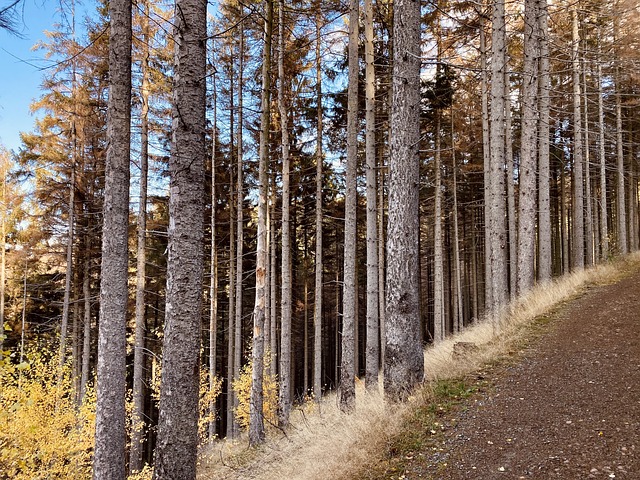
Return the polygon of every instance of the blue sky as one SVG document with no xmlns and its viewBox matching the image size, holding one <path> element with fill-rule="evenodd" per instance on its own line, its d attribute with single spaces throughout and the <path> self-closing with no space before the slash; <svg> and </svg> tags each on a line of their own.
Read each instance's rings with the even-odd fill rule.
<svg viewBox="0 0 640 480">
<path fill-rule="evenodd" d="M 21 9 L 22 16 L 17 28 L 23 38 L 16 37 L 5 31 L 0 30 L 0 141 L 6 148 L 17 151 L 20 145 L 19 131 L 31 131 L 34 119 L 29 110 L 30 103 L 39 96 L 39 87 L 43 77 L 43 72 L 39 68 L 43 66 L 42 52 L 34 52 L 30 49 L 36 42 L 44 38 L 43 30 L 53 30 L 53 25 L 58 19 L 57 12 L 59 5 L 58 0 L 24 0 Z M 0 5 L 5 6 L 9 0 L 0 0 Z"/>
</svg>

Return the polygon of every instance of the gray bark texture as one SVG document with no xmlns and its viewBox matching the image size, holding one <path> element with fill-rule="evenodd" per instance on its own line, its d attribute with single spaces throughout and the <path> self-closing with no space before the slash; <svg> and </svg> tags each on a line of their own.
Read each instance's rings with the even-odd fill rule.
<svg viewBox="0 0 640 480">
<path fill-rule="evenodd" d="M 273 16 L 273 0 L 264 0 L 264 7 L 266 14 L 264 29 L 263 63 L 262 68 L 261 121 L 259 153 L 259 186 L 258 207 L 256 281 L 256 293 L 253 320 L 253 338 L 252 357 L 253 363 L 250 404 L 249 445 L 256 446 L 265 441 L 263 410 L 264 397 L 263 392 L 264 357 L 264 329 L 266 314 L 267 284 L 266 286 L 268 249 L 267 234 L 268 194 L 268 178 L 267 167 L 269 159 L 270 103 L 270 93 L 271 89 L 270 78 L 272 32 Z M 280 0 L 280 23 L 283 23 L 283 0 Z"/>
<path fill-rule="evenodd" d="M 522 121 L 520 167 L 519 172 L 518 234 L 517 243 L 517 294 L 523 294 L 533 287 L 535 278 L 535 256 L 537 196 L 537 184 L 536 180 L 537 166 L 538 110 L 537 106 L 538 80 L 538 59 L 539 55 L 538 34 L 538 0 L 525 0 L 524 37 L 524 64 L 522 92 Z"/>
<path fill-rule="evenodd" d="M 419 263 L 419 122 L 420 100 L 419 88 L 420 60 L 420 3 L 412 0 L 399 0 L 395 4 L 393 32 L 394 38 L 393 96 L 391 110 L 391 132 L 387 251 L 386 318 L 386 344 L 384 362 L 384 383 L 385 395 L 392 400 L 402 400 L 407 398 L 411 390 L 424 379 L 424 364 L 420 318 Z"/>
<path fill-rule="evenodd" d="M 434 206 L 434 291 L 433 295 L 434 309 L 434 343 L 438 343 L 444 340 L 446 335 L 446 330 L 444 304 L 444 280 L 442 226 L 442 181 L 440 124 L 441 114 L 439 108 L 435 113 L 435 121 L 434 134 L 435 138 L 434 155 L 435 183 Z"/>
<path fill-rule="evenodd" d="M 322 19 L 321 8 L 322 2 L 318 1 L 316 5 L 316 43 L 315 47 L 316 65 L 317 131 L 315 159 L 316 163 L 316 188 L 315 221 L 316 232 L 315 255 L 314 336 L 314 370 L 313 391 L 314 399 L 319 403 L 322 397 L 322 327 L 323 299 L 323 223 L 322 219 L 323 209 L 322 193 L 323 189 L 323 117 L 322 94 L 322 70 L 321 47 L 321 31 Z"/>
<path fill-rule="evenodd" d="M 368 389 L 377 390 L 378 386 L 379 366 L 379 313 L 378 289 L 377 212 L 377 186 L 375 122 L 375 90 L 374 45 L 373 10 L 372 0 L 365 0 L 365 50 L 366 72 L 366 131 L 365 135 L 366 175 L 366 193 L 367 257 L 367 288 L 366 325 L 367 329 L 366 344 L 366 363 L 365 384 Z"/>
<path fill-rule="evenodd" d="M 573 195 L 572 242 L 571 246 L 572 258 L 571 270 L 580 270 L 584 268 L 584 168 L 584 155 L 582 131 L 581 90 L 580 67 L 579 47 L 580 43 L 577 6 L 572 11 L 572 71 L 573 93 L 573 118 L 574 138 L 573 161 Z"/>
<path fill-rule="evenodd" d="M 350 0 L 349 17 L 348 74 L 347 144 L 345 210 L 343 300 L 342 351 L 340 379 L 339 399 L 340 409 L 345 412 L 352 411 L 355 407 L 355 331 L 357 323 L 356 312 L 356 293 L 357 289 L 356 262 L 356 212 L 357 190 L 356 180 L 358 140 L 358 72 L 359 0 Z"/>
<path fill-rule="evenodd" d="M 148 169 L 149 95 L 149 23 L 148 19 L 149 7 L 148 2 L 144 2 L 144 12 L 141 16 L 142 28 L 142 40 L 141 44 L 143 49 L 141 62 L 142 82 L 140 93 L 141 104 L 140 175 L 140 192 L 137 231 L 137 256 L 135 312 L 135 336 L 134 359 L 132 428 L 129 468 L 130 474 L 141 470 L 143 466 L 142 459 L 142 452 L 145 422 L 144 417 L 144 391 L 143 387 L 144 379 L 144 351 L 146 327 L 145 322 L 146 255 L 147 197 Z"/>
<path fill-rule="evenodd" d="M 507 302 L 509 297 L 508 290 L 506 206 L 505 195 L 505 174 L 504 170 L 505 160 L 505 101 L 504 70 L 506 66 L 506 47 L 505 4 L 504 0 L 497 0 L 493 3 L 492 24 L 492 57 L 491 70 L 492 74 L 491 91 L 490 134 L 490 162 L 486 178 L 489 184 L 485 186 L 485 202 L 487 206 L 487 216 L 485 220 L 486 238 L 488 253 L 486 261 L 486 275 L 485 279 L 489 293 L 487 301 L 488 312 L 497 313 Z"/>
<path fill-rule="evenodd" d="M 97 480 L 117 480 L 125 478 L 125 400 L 126 378 L 126 331 L 128 288 L 128 257 L 127 244 L 129 215 L 131 92 L 132 3 L 126 0 L 114 0 L 109 3 L 110 26 L 109 65 L 110 78 L 107 129 L 108 147 L 107 152 L 105 176 L 101 282 L 100 299 L 100 319 L 98 337 L 96 429 L 93 477 Z"/>
<path fill-rule="evenodd" d="M 291 236 L 290 217 L 290 152 L 288 122 L 288 111 L 284 95 L 284 81 L 285 29 L 280 21 L 278 38 L 279 46 L 278 69 L 279 75 L 278 96 L 282 149 L 282 260 L 281 271 L 282 275 L 281 298 L 281 331 L 280 366 L 279 417 L 280 426 L 288 426 L 291 407 L 291 388 L 292 320 Z M 279 6 L 282 10 L 282 1 Z"/>
<path fill-rule="evenodd" d="M 195 480 L 198 439 L 199 359 L 203 277 L 204 169 L 205 150 L 206 60 L 206 0 L 176 0 L 175 42 L 172 150 L 169 164 L 170 184 L 166 305 L 158 431 L 155 459 L 154 479 Z"/>
<path fill-rule="evenodd" d="M 538 163 L 538 245 L 538 278 L 542 283 L 551 279 L 552 262 L 550 184 L 549 139 L 550 111 L 549 49 L 548 44 L 548 13 L 547 0 L 539 0 L 538 32 L 540 36 L 539 45 L 540 49 L 539 74 L 539 95 L 538 100 L 539 104 Z"/>
</svg>

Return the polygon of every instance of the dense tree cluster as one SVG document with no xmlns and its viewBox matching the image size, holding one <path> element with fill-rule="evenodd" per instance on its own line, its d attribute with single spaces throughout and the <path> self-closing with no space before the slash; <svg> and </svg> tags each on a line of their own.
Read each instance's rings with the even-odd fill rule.
<svg viewBox="0 0 640 480">
<path fill-rule="evenodd" d="M 0 307 L 2 364 L 23 365 L 23 348 L 47 344 L 74 401 L 81 405 L 93 384 L 97 385 L 95 476 L 116 479 L 155 464 L 155 478 L 194 478 L 198 442 L 237 436 L 247 424 L 252 446 L 264 441 L 274 411 L 281 429 L 287 426 L 292 405 L 337 389 L 344 412 L 357 408 L 356 377 L 363 377 L 369 390 L 383 390 L 391 400 L 402 400 L 424 376 L 422 349 L 484 319 L 496 319 L 510 300 L 551 279 L 638 249 L 640 243 L 639 186 L 640 11 L 634 1 L 460 0 L 323 2 L 319 0 L 219 1 L 207 25 L 206 1 L 177 0 L 173 6 L 154 2 L 110 1 L 78 30 L 73 10 L 39 48 L 56 64 L 43 79 L 41 95 L 32 107 L 41 114 L 18 152 L 0 151 L 2 260 Z M 198 422 L 207 420 L 204 438 L 198 436 Z"/>
</svg>

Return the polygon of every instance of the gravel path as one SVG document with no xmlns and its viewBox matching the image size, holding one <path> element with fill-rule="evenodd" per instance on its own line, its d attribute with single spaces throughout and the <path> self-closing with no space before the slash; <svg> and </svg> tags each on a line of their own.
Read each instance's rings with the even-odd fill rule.
<svg viewBox="0 0 640 480">
<path fill-rule="evenodd" d="M 444 420 L 446 429 L 435 447 L 419 456 L 406 472 L 405 478 L 464 479 L 588 479 L 595 478 L 640 479 L 640 272 L 614 285 L 595 287 L 554 315 L 547 331 L 526 350 L 518 362 L 489 374 L 489 387 L 484 394 L 475 395 L 464 408 Z"/>
</svg>

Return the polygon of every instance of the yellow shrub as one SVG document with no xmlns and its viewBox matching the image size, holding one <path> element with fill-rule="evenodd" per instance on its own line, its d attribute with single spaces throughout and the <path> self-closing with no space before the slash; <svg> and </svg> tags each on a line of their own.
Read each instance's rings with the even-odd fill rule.
<svg viewBox="0 0 640 480">
<path fill-rule="evenodd" d="M 233 382 L 233 388 L 238 398 L 238 406 L 235 410 L 235 416 L 240 426 L 246 429 L 249 425 L 250 396 L 252 379 L 253 362 L 251 361 L 242 368 L 239 378 Z M 265 359 L 263 378 L 263 392 L 264 396 L 263 411 L 265 422 L 274 425 L 277 423 L 278 394 L 278 385 L 275 377 L 266 373 L 269 369 L 271 355 L 265 350 L 264 360 Z"/>
<path fill-rule="evenodd" d="M 93 449 L 95 414 L 95 393 L 89 388 L 84 403 L 79 408 L 75 402 L 69 371 L 66 367 L 59 382 L 56 358 L 46 358 L 42 353 L 32 352 L 28 356 L 28 361 L 18 365 L 5 361 L 0 364 L 0 477 L 16 479 L 66 479 L 71 478 L 82 479 L 91 477 L 91 457 Z"/>
</svg>

